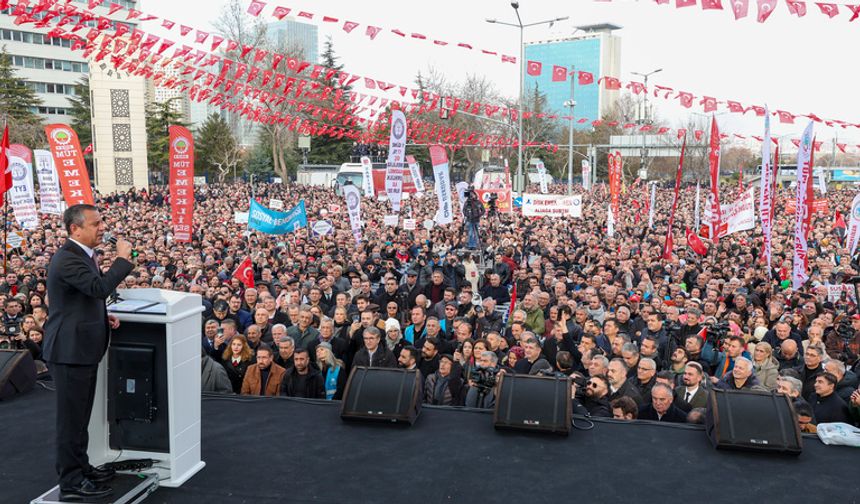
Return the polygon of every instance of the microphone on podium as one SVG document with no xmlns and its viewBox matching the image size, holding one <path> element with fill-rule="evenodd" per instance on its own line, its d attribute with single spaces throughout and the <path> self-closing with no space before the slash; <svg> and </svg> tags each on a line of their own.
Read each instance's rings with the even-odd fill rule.
<svg viewBox="0 0 860 504">
<path fill-rule="evenodd" d="M 109 232 L 105 232 L 103 236 L 103 243 L 109 243 L 115 246 L 118 240 L 118 239 Z M 139 256 L 138 251 L 132 249 L 131 256 L 133 259 Z"/>
</svg>

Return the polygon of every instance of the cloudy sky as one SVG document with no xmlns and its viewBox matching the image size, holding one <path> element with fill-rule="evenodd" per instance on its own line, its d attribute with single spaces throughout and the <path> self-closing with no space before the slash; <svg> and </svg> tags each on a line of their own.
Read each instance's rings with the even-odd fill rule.
<svg viewBox="0 0 860 504">
<path fill-rule="evenodd" d="M 647 72 L 657 68 L 664 68 L 651 82 L 702 95 L 706 95 L 800 113 L 810 113 L 860 124 L 860 101 L 856 98 L 860 73 L 853 50 L 860 42 L 860 20 L 850 24 L 845 13 L 831 20 L 821 14 L 812 2 L 807 2 L 809 13 L 801 19 L 790 16 L 782 0 L 765 25 L 755 21 L 755 2 L 751 0 L 750 17 L 735 22 L 730 11 L 702 11 L 700 7 L 680 9 L 647 1 L 618 0 L 608 3 L 580 0 L 561 2 L 546 0 L 521 0 L 519 9 L 525 23 L 569 15 L 570 19 L 551 28 L 536 27 L 526 30 L 526 42 L 570 35 L 575 26 L 608 22 L 624 27 L 616 33 L 622 37 L 622 80 L 632 79 L 630 72 Z M 447 42 L 462 42 L 506 54 L 517 55 L 518 29 L 485 23 L 486 17 L 515 22 L 515 14 L 508 0 L 401 2 L 371 0 L 351 1 L 283 0 L 269 3 L 262 15 L 268 20 L 275 5 L 358 22 L 362 26 L 349 35 L 340 29 L 341 25 L 314 20 L 320 27 L 320 39 L 330 35 L 347 71 L 410 87 L 417 72 L 432 66 L 454 81 L 462 80 L 467 72 L 487 75 L 503 94 L 517 95 L 518 66 L 452 45 L 442 48 L 426 41 L 404 39 L 385 31 L 373 41 L 364 36 L 364 24 L 421 33 Z M 208 29 L 227 0 L 142 0 L 142 11 L 197 28 Z M 752 113 L 744 120 L 732 115 L 717 118 L 725 130 L 746 135 L 762 135 L 762 119 L 751 119 Z M 677 127 L 690 112 L 671 101 L 656 100 L 656 113 Z M 828 140 L 837 132 L 841 143 L 860 144 L 860 129 L 835 130 L 816 124 L 817 138 Z M 801 118 L 793 125 L 780 125 L 774 120 L 774 135 L 800 136 L 807 119 Z M 390 98 L 400 98 L 393 90 Z"/>
</svg>

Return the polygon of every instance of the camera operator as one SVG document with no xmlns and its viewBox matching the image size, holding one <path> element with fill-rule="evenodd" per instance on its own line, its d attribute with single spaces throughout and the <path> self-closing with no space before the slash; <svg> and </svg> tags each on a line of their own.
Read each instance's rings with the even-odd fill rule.
<svg viewBox="0 0 860 504">
<path fill-rule="evenodd" d="M 467 230 L 467 247 L 471 249 L 478 249 L 478 244 L 479 222 L 485 211 L 483 204 L 479 200 L 474 190 L 470 188 L 466 193 L 466 200 L 463 209 L 463 213 Z"/>
<path fill-rule="evenodd" d="M 465 406 L 475 408 L 482 408 L 487 409 L 494 408 L 495 404 L 495 387 L 496 387 L 499 368 L 498 363 L 498 357 L 493 351 L 484 351 L 478 356 L 477 363 L 477 367 L 474 369 L 468 382 L 468 388 L 466 393 Z"/>
</svg>

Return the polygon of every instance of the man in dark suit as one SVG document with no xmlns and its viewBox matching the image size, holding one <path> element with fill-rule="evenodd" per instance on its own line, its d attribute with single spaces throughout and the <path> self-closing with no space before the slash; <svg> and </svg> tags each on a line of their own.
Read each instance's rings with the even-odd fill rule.
<svg viewBox="0 0 860 504">
<path fill-rule="evenodd" d="M 655 383 L 651 390 L 651 403 L 640 407 L 638 417 L 641 420 L 649 420 L 663 422 L 682 423 L 686 423 L 686 414 L 673 404 L 673 393 L 671 388 L 663 383 Z"/>
<path fill-rule="evenodd" d="M 113 478 L 113 471 L 97 469 L 90 465 L 87 454 L 88 428 L 94 398 L 98 365 L 107 349 L 110 331 L 119 327 L 119 319 L 107 314 L 105 301 L 121 282 L 134 269 L 130 259 L 132 251 L 131 244 L 123 240 L 116 242 L 116 259 L 108 271 L 102 274 L 94 258 L 94 248 L 102 242 L 106 226 L 97 208 L 90 205 L 73 205 L 65 211 L 63 218 L 69 237 L 52 259 L 48 269 L 47 288 L 51 312 L 45 325 L 44 356 L 51 369 L 56 389 L 57 404 L 56 467 L 59 476 L 60 500 L 99 499 L 111 494 L 111 487 L 101 484 Z"/>
<path fill-rule="evenodd" d="M 704 408 L 707 406 L 708 392 L 703 385 L 704 377 L 703 367 L 696 361 L 686 363 L 682 377 L 683 386 L 675 388 L 675 404 L 683 411 L 688 412 L 695 408 Z"/>
</svg>

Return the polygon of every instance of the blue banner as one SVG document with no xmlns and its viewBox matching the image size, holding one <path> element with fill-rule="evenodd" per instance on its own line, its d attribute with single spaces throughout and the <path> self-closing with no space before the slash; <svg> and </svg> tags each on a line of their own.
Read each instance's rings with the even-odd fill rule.
<svg viewBox="0 0 860 504">
<path fill-rule="evenodd" d="M 307 217 L 304 200 L 287 212 L 285 213 L 271 210 L 261 205 L 256 201 L 252 199 L 250 205 L 248 224 L 249 229 L 253 229 L 261 231 L 267 234 L 281 235 L 294 232 L 308 225 Z"/>
</svg>

